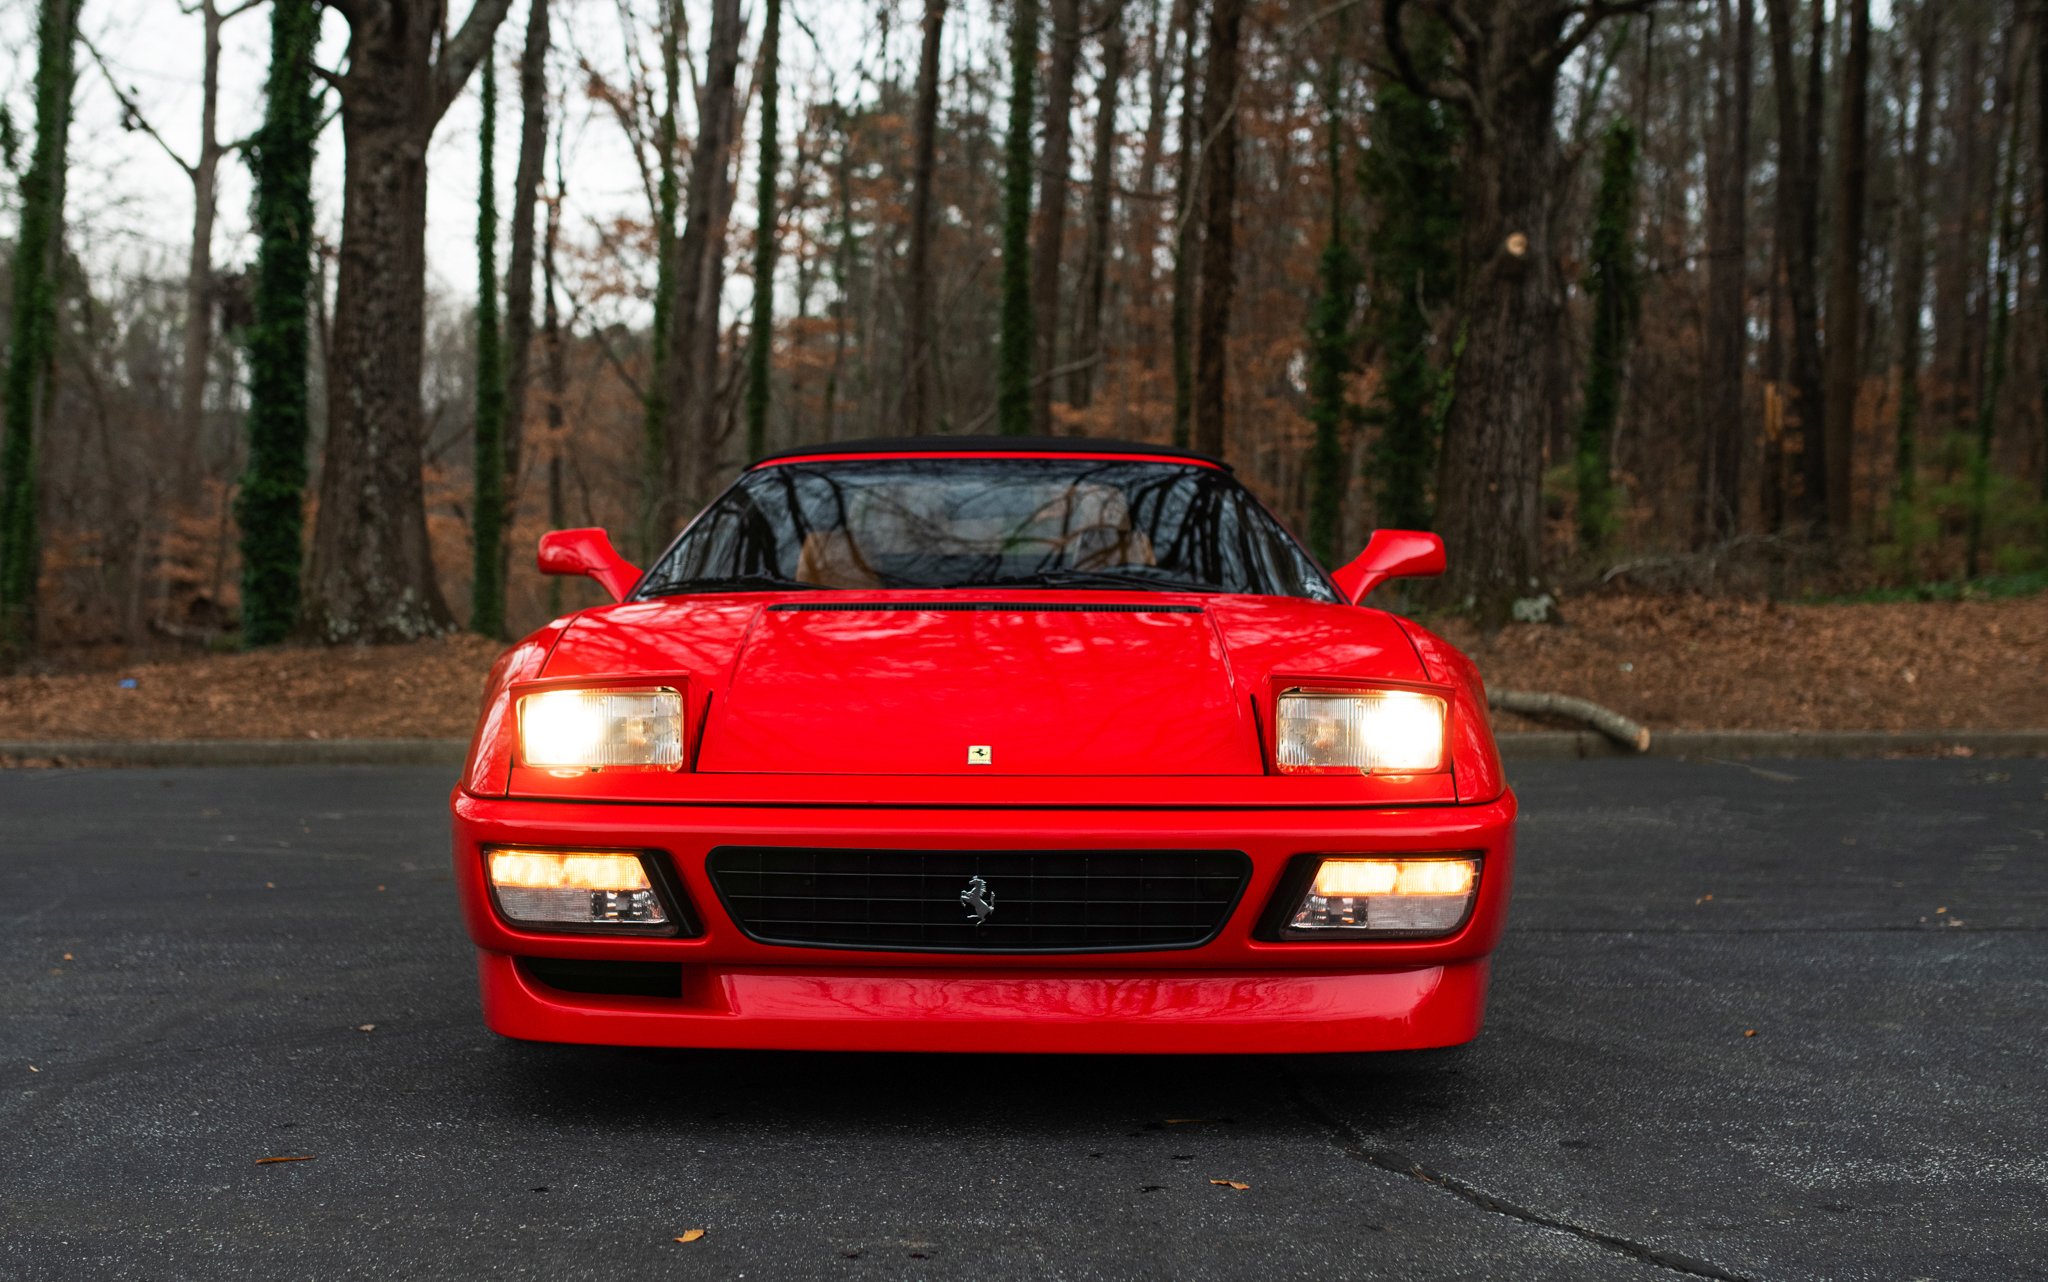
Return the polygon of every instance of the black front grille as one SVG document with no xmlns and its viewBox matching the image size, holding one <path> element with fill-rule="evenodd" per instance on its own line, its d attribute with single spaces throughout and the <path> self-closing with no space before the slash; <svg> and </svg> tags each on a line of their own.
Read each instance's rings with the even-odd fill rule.
<svg viewBox="0 0 2048 1282">
<path fill-rule="evenodd" d="M 836 948 L 976 952 L 1082 952 L 1189 948 L 1206 942 L 1217 934 L 1243 890 L 1250 862 L 1243 853 L 1211 851 L 1106 851 L 975 852 L 726 847 L 712 851 L 707 864 L 711 880 L 736 923 L 751 937 L 764 942 Z M 992 910 L 979 922 L 962 899 L 979 878 L 978 898 Z"/>
</svg>

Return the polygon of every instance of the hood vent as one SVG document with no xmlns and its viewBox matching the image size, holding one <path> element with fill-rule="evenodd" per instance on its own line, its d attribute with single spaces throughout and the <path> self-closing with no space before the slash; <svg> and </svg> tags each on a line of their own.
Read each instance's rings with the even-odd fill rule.
<svg viewBox="0 0 2048 1282">
<path fill-rule="evenodd" d="M 1164 604 L 1029 602 L 956 601 L 892 602 L 781 603 L 768 606 L 769 611 L 781 613 L 819 612 L 888 612 L 1065 613 L 1162 614 L 1199 614 L 1203 612 L 1200 606 Z"/>
</svg>

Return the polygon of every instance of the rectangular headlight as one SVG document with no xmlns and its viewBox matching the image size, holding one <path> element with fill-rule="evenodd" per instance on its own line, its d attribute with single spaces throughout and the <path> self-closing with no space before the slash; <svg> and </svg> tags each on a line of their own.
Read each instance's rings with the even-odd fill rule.
<svg viewBox="0 0 2048 1282">
<path fill-rule="evenodd" d="M 1276 759 L 1282 773 L 1428 773 L 1440 769 L 1444 760 L 1446 705 L 1443 697 L 1418 691 L 1387 689 L 1351 691 L 1288 690 L 1278 697 Z"/>
<path fill-rule="evenodd" d="M 1302 939 L 1381 935 L 1447 935 L 1463 925 L 1475 898 L 1480 862 L 1478 858 L 1431 856 L 1414 858 L 1324 858 L 1310 886 L 1281 929 L 1282 938 Z"/>
<path fill-rule="evenodd" d="M 518 700 L 520 760 L 528 766 L 550 769 L 589 769 L 609 767 L 677 768 L 683 763 L 683 708 L 681 692 L 671 687 L 642 688 L 563 688 L 528 694 Z"/>
<path fill-rule="evenodd" d="M 530 925 L 661 925 L 669 920 L 640 856 L 633 852 L 558 851 L 486 848 L 487 874 L 502 913 L 512 922 Z"/>
</svg>

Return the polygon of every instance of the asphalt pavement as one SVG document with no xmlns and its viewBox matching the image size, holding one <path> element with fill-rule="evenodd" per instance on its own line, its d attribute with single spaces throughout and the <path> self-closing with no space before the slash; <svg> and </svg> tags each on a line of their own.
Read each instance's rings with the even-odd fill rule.
<svg viewBox="0 0 2048 1282">
<path fill-rule="evenodd" d="M 1380 1057 L 1136 1059 L 933 1057 L 622 1051 L 508 1044 L 483 1030 L 447 870 L 444 768 L 0 771 L 0 1278 L 479 1276 L 1390 1278 L 2048 1278 L 2048 761 L 1954 760 L 1727 762 L 1644 760 L 1526 763 L 1513 770 L 1524 804 L 1519 881 L 1483 1036 L 1463 1050 Z"/>
</svg>

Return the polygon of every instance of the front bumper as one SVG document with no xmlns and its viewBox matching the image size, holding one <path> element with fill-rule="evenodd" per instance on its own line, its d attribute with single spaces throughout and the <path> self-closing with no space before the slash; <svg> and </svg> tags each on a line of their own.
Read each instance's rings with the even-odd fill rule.
<svg viewBox="0 0 2048 1282">
<path fill-rule="evenodd" d="M 486 1022 L 500 1034 L 529 1040 L 640 1046 L 837 1050 L 1240 1053 L 1393 1050 L 1456 1045 L 1478 1034 L 1491 954 L 1504 927 L 1512 878 L 1514 799 L 1511 793 L 1485 805 L 1392 809 L 1027 809 L 672 806 L 484 799 L 458 792 L 454 801 L 454 865 L 465 921 L 477 948 Z M 1243 851 L 1253 865 L 1245 891 L 1218 935 L 1200 947 L 1173 951 L 1084 954 L 938 954 L 787 947 L 750 940 L 728 917 L 704 870 L 714 846 L 774 844 L 882 849 L 1079 850 L 1198 848 Z M 1255 938 L 1255 929 L 1289 863 L 1299 854 L 1388 854 L 1481 851 L 1483 862 L 1475 910 L 1455 935 L 1429 940 L 1282 942 Z M 702 933 L 682 938 L 549 933 L 511 927 L 497 915 L 484 882 L 481 848 L 488 844 L 644 848 L 665 851 Z M 680 996 L 656 998 L 568 991 L 543 982 L 525 959 L 677 963 L 682 975 Z"/>
</svg>

